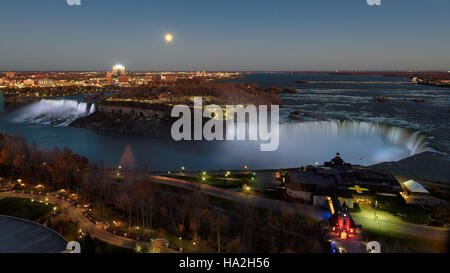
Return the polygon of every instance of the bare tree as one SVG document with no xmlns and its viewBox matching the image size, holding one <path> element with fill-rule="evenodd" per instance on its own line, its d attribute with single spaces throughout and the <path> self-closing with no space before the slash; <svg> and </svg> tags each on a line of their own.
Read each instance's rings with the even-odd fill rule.
<svg viewBox="0 0 450 273">
<path fill-rule="evenodd" d="M 217 250 L 219 254 L 221 251 L 221 234 L 222 230 L 226 223 L 227 219 L 227 218 L 224 214 L 220 213 L 217 213 L 216 218 L 215 216 L 214 222 L 217 239 Z"/>
</svg>

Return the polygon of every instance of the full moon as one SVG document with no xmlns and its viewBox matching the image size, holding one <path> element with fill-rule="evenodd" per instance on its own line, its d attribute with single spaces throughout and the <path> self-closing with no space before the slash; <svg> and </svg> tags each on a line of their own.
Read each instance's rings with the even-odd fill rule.
<svg viewBox="0 0 450 273">
<path fill-rule="evenodd" d="M 165 41 L 169 43 L 172 42 L 173 38 L 173 35 L 169 33 L 165 35 Z"/>
</svg>

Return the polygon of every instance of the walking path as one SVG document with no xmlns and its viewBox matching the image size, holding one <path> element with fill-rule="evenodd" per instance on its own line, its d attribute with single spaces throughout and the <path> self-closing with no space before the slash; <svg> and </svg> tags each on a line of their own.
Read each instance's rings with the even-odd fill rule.
<svg viewBox="0 0 450 273">
<path fill-rule="evenodd" d="M 48 202 L 57 205 L 59 209 L 64 209 L 65 213 L 70 217 L 72 221 L 77 222 L 82 230 L 89 233 L 91 237 L 95 238 L 113 245 L 122 247 L 130 249 L 136 249 L 137 244 L 144 249 L 152 247 L 150 242 L 138 241 L 113 234 L 103 229 L 103 225 L 97 225 L 91 222 L 87 217 L 83 215 L 82 208 L 74 207 L 70 202 L 56 198 L 56 195 L 42 195 L 9 191 L 6 192 L 0 192 L 0 200 L 7 197 L 26 198 L 33 198 L 38 200 L 48 196 Z M 175 253 L 176 251 L 168 248 L 164 248 L 164 252 L 170 252 Z"/>
<path fill-rule="evenodd" d="M 271 199 L 258 196 L 250 192 L 246 193 L 233 190 L 224 189 L 204 184 L 193 183 L 191 182 L 179 179 L 162 176 L 150 176 L 151 181 L 156 183 L 165 184 L 188 189 L 193 189 L 194 186 L 199 186 L 201 191 L 206 194 L 211 195 L 241 203 L 247 202 L 253 206 L 271 210 L 281 211 L 285 211 L 296 215 L 309 217 L 320 220 L 326 220 L 330 215 L 329 211 L 306 204 L 293 203 L 288 201 Z"/>
<path fill-rule="evenodd" d="M 250 194 L 222 189 L 202 184 L 201 189 L 204 193 L 232 200 L 238 202 L 244 202 L 246 201 L 255 206 L 273 210 L 289 209 L 290 212 L 298 215 L 305 216 L 321 220 L 326 220 L 329 216 L 330 212 L 315 207 L 311 205 L 294 203 L 286 201 L 269 199 Z M 408 223 L 398 219 L 392 221 L 383 217 L 383 212 L 378 211 L 379 218 L 375 219 L 354 213 L 352 215 L 357 223 L 362 225 L 363 229 L 366 228 L 403 234 L 445 242 L 449 240 L 449 229 Z M 151 176 L 153 182 L 172 185 L 174 186 L 192 189 L 192 182 L 161 176 Z"/>
</svg>

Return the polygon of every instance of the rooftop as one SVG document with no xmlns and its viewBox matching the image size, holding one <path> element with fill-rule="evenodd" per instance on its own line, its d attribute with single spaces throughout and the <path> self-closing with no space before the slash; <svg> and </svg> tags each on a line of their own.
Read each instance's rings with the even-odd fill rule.
<svg viewBox="0 0 450 273">
<path fill-rule="evenodd" d="M 430 192 L 424 188 L 421 184 L 413 180 L 409 180 L 407 181 L 402 183 L 403 185 L 409 192 L 414 193 L 423 193 L 427 194 Z"/>
<path fill-rule="evenodd" d="M 63 237 L 54 231 L 44 226 L 34 222 L 24 219 L 8 216 L 0 215 L 0 253 L 60 253 L 66 249 L 67 243 Z"/>
</svg>

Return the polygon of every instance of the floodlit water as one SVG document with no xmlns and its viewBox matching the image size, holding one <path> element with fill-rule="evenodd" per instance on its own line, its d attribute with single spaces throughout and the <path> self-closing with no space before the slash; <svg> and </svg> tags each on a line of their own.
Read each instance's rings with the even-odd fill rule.
<svg viewBox="0 0 450 273">
<path fill-rule="evenodd" d="M 282 168 L 295 167 L 306 164 L 322 163 L 332 158 L 336 152 L 340 152 L 344 160 L 351 163 L 369 165 L 385 161 L 395 161 L 427 150 L 429 140 L 419 130 L 428 132 L 440 127 L 440 112 L 449 100 L 447 93 L 438 88 L 428 91 L 427 87 L 415 87 L 404 85 L 389 85 L 315 86 L 296 85 L 293 80 L 300 79 L 305 75 L 277 74 L 252 74 L 245 79 L 264 85 L 277 85 L 281 87 L 297 87 L 297 94 L 282 94 L 283 105 L 281 109 L 280 142 L 278 150 L 271 152 L 260 152 L 260 141 L 174 141 L 169 138 L 160 138 L 139 136 L 71 127 L 65 126 L 73 120 L 93 112 L 96 108 L 79 102 L 40 102 L 25 107 L 11 114 L 0 116 L 0 131 L 11 134 L 18 132 L 30 141 L 35 141 L 40 147 L 52 149 L 56 146 L 70 148 L 75 152 L 85 156 L 94 161 L 103 161 L 112 167 L 118 165 L 125 150 L 130 149 L 136 161 L 146 160 L 152 170 L 176 170 L 183 166 L 191 170 L 238 169 L 245 164 L 252 169 Z M 440 104 L 434 104 L 434 109 L 425 111 L 417 108 L 428 107 L 428 102 L 419 105 L 406 100 L 411 97 L 418 97 L 429 92 L 442 97 Z M 387 94 L 386 87 L 393 97 L 399 99 L 390 104 L 375 104 L 372 97 Z M 310 114 L 303 116 L 304 122 L 293 121 L 288 118 L 290 112 L 299 109 Z M 410 116 L 410 109 L 414 107 L 423 114 L 415 119 Z M 364 77 L 359 80 L 365 81 L 377 79 L 381 81 L 398 80 L 379 77 Z M 327 121 L 318 121 L 311 117 L 315 113 L 326 115 Z M 348 80 L 340 77 L 330 80 Z M 348 120 L 343 122 L 337 120 Z"/>
<path fill-rule="evenodd" d="M 89 115 L 95 112 L 95 104 L 89 104 L 85 102 L 80 102 L 76 100 L 58 99 L 44 99 L 33 103 L 17 111 L 12 119 L 13 122 L 22 123 L 27 123 L 44 124 L 58 126 L 67 126 L 76 119 Z"/>
<path fill-rule="evenodd" d="M 62 147 L 67 146 L 77 153 L 86 156 L 91 160 L 98 161 L 102 160 L 110 166 L 117 166 L 127 146 L 131 147 L 134 157 L 138 161 L 142 159 L 147 160 L 151 169 L 158 170 L 178 169 L 182 165 L 189 169 L 240 169 L 244 163 L 253 169 L 292 167 L 328 160 L 337 152 L 341 153 L 346 161 L 361 164 L 368 165 L 380 162 L 398 160 L 426 149 L 424 137 L 396 127 L 386 128 L 382 126 L 365 123 L 343 123 L 335 121 L 325 122 L 314 122 L 294 124 L 281 124 L 280 129 L 280 144 L 278 150 L 271 152 L 260 152 L 260 141 L 184 141 L 178 142 L 168 139 L 162 139 L 100 131 L 71 127 L 56 127 L 49 125 L 21 123 L 14 123 L 1 118 L 0 127 L 2 131 L 11 134 L 18 132 L 30 141 L 34 141 L 41 147 L 51 149 L 56 146 Z"/>
</svg>

